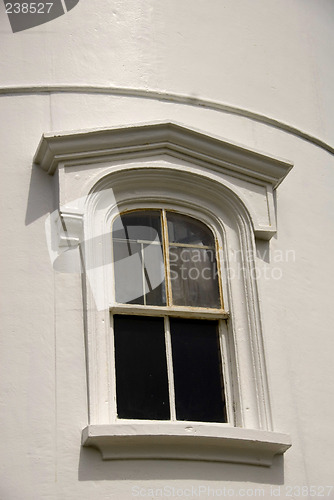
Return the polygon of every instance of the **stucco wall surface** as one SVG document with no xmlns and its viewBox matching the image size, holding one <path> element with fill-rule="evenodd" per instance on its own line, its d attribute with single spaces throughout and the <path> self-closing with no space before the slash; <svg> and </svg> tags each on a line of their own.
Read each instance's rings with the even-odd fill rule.
<svg viewBox="0 0 334 500">
<path fill-rule="evenodd" d="M 2 40 L 0 51 L 1 86 L 80 85 L 103 86 L 168 93 L 217 102 L 262 114 L 289 124 L 327 140 L 333 140 L 331 121 L 334 104 L 331 89 L 334 83 L 334 71 L 332 66 L 334 6 L 332 0 L 261 0 L 209 1 L 158 2 L 138 0 L 116 0 L 82 1 L 67 14 L 49 23 L 13 35 L 1 3 L 0 29 Z"/>
<path fill-rule="evenodd" d="M 333 482 L 333 366 L 334 338 L 331 332 L 334 321 L 332 249 L 334 245 L 333 216 L 334 157 L 330 151 L 293 133 L 249 117 L 199 105 L 196 99 L 207 99 L 267 115 L 313 134 L 333 146 L 332 51 L 334 14 L 332 1 L 247 1 L 177 2 L 109 1 L 91 2 L 82 0 L 73 11 L 51 23 L 13 35 L 0 4 L 0 88 L 6 89 L 0 95 L 0 188 L 1 258 L 0 408 L 2 427 L 2 445 L 0 449 L 0 500 L 125 499 L 140 497 L 159 498 L 151 489 L 167 488 L 167 495 L 186 499 L 176 493 L 189 488 L 203 498 L 214 498 L 212 491 L 230 490 L 231 496 L 287 497 L 287 486 L 330 486 Z M 45 219 L 56 207 L 56 180 L 31 163 L 43 132 L 66 131 L 153 121 L 174 121 L 293 162 L 295 166 L 277 190 L 277 235 L 269 242 L 258 241 L 259 290 L 266 357 L 275 430 L 291 434 L 293 446 L 269 468 L 233 464 L 165 461 L 102 461 L 98 451 L 80 447 L 81 430 L 88 422 L 82 291 L 80 274 L 59 274 L 52 269 L 46 245 Z M 32 87 L 64 84 L 125 88 L 182 94 L 193 101 L 157 99 L 150 95 L 71 91 L 37 92 Z M 12 93 L 7 87 L 26 87 L 19 93 Z"/>
</svg>

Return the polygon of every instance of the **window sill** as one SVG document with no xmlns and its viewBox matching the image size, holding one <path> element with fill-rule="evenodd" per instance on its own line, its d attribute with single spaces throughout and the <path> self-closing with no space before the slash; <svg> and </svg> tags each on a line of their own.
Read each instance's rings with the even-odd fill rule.
<svg viewBox="0 0 334 500">
<path fill-rule="evenodd" d="M 88 425 L 82 432 L 82 445 L 96 447 L 101 453 L 103 460 L 137 459 L 176 459 L 227 462 L 257 465 L 271 467 L 274 456 L 282 454 L 291 446 L 290 436 L 284 434 L 259 430 L 237 428 L 219 424 L 180 423 L 133 423 L 102 425 Z"/>
</svg>

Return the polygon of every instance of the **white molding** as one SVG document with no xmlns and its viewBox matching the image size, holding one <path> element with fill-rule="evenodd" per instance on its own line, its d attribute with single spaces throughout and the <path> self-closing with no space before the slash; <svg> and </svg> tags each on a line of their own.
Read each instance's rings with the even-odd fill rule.
<svg viewBox="0 0 334 500">
<path fill-rule="evenodd" d="M 209 426 L 217 432 L 218 441 L 222 446 L 217 459 L 227 458 L 224 450 L 228 449 L 229 460 L 250 463 L 261 448 L 263 465 L 269 465 L 275 453 L 285 452 L 288 442 L 274 437 L 264 349 L 262 327 L 255 269 L 255 236 L 269 239 L 276 230 L 273 191 L 293 166 L 285 161 L 270 157 L 171 123 L 157 123 L 137 126 L 43 136 L 34 161 L 51 174 L 57 170 L 61 224 L 66 231 L 64 244 L 80 244 L 85 270 L 83 274 L 85 295 L 86 334 L 90 430 L 83 442 L 108 449 L 116 443 L 113 433 L 117 421 L 115 407 L 115 382 L 112 328 L 110 309 L 115 303 L 113 292 L 113 268 L 110 258 L 112 254 L 110 232 L 113 218 L 121 211 L 144 208 L 161 208 L 178 211 L 201 220 L 211 228 L 223 253 L 222 264 L 224 311 L 227 315 L 227 332 L 231 363 L 231 393 L 234 409 L 234 429 L 230 427 L 226 436 L 216 425 Z M 204 458 L 210 456 L 211 438 L 195 434 L 193 441 L 202 445 Z M 260 444 L 267 440 L 246 437 L 253 429 L 270 434 L 267 445 Z M 249 448 L 254 449 L 253 458 L 248 459 Z M 135 447 L 141 438 L 131 438 Z M 125 448 L 128 440 L 125 434 L 122 438 Z M 183 441 L 186 436 L 177 436 L 177 442 Z M 103 437 L 107 425 L 109 436 Z M 240 435 L 240 441 L 230 437 Z M 161 433 L 168 428 L 162 425 Z M 233 280 L 232 273 L 239 277 Z"/>
<path fill-rule="evenodd" d="M 104 460 L 133 459 L 175 459 L 209 461 L 228 462 L 270 467 L 272 464 L 274 456 L 283 454 L 291 445 L 290 437 L 285 434 L 249 429 L 234 428 L 221 425 L 197 424 L 192 422 L 182 423 L 142 423 L 135 422 L 126 424 L 98 425 L 89 425 L 82 432 L 82 446 L 92 446 L 99 450 Z"/>
<path fill-rule="evenodd" d="M 87 295 L 87 332 L 89 349 L 88 358 L 96 360 L 90 364 L 90 388 L 89 393 L 92 425 L 110 423 L 111 400 L 114 396 L 110 394 L 110 373 L 106 374 L 105 367 L 112 366 L 114 362 L 106 348 L 110 338 L 109 318 L 105 311 L 95 311 L 95 299 L 89 292 L 92 288 L 92 283 L 95 279 L 103 294 L 109 300 L 106 304 L 107 309 L 113 303 L 112 290 L 112 266 L 100 266 L 105 256 L 111 254 L 111 238 L 107 238 L 105 246 L 97 244 L 98 232 L 109 234 L 113 217 L 119 211 L 137 208 L 158 208 L 173 209 L 200 219 L 212 229 L 218 240 L 219 247 L 224 249 L 226 269 L 221 272 L 225 277 L 232 272 L 238 273 L 241 269 L 240 279 L 228 280 L 224 291 L 225 308 L 231 318 L 229 329 L 231 340 L 231 349 L 235 354 L 234 398 L 236 411 L 236 424 L 243 427 L 272 430 L 272 421 L 262 339 L 260 315 L 255 276 L 252 272 L 254 266 L 255 244 L 250 218 L 241 200 L 237 198 L 233 192 L 213 180 L 200 178 L 188 171 L 178 172 L 178 182 L 175 184 L 175 172 L 164 168 L 157 170 L 129 168 L 126 172 L 116 170 L 103 177 L 94 187 L 86 209 L 85 224 L 85 240 L 84 251 L 89 269 L 96 269 L 96 273 L 91 273 L 90 280 L 86 285 Z M 110 193 L 110 186 L 117 192 L 117 200 L 110 198 L 109 203 L 106 198 Z M 248 257 L 243 261 L 243 255 Z"/>
<path fill-rule="evenodd" d="M 182 159 L 185 157 L 193 162 L 199 160 L 208 164 L 219 166 L 230 175 L 240 175 L 267 182 L 276 187 L 284 178 L 293 166 L 291 162 L 250 149 L 241 146 L 181 125 L 169 122 L 156 122 L 152 123 L 112 128 L 100 128 L 83 131 L 51 133 L 43 135 L 33 162 L 38 164 L 52 176 L 60 161 L 73 164 L 78 161 L 81 163 L 83 158 L 90 159 L 92 163 L 110 160 L 114 155 L 119 159 L 132 158 L 134 153 L 143 153 L 147 156 L 166 153 Z"/>
<path fill-rule="evenodd" d="M 57 220 L 58 230 L 58 241 L 59 247 L 73 247 L 78 246 L 80 242 L 82 237 L 83 227 L 83 219 L 82 215 L 61 211 Z"/>
<path fill-rule="evenodd" d="M 221 183 L 233 190 L 244 202 L 250 212 L 256 237 L 269 239 L 276 233 L 276 222 L 273 192 L 286 176 L 293 166 L 290 162 L 253 150 L 247 149 L 241 146 L 175 123 L 159 122 L 126 127 L 94 129 L 89 131 L 55 133 L 43 135 L 34 158 L 34 163 L 44 169 L 48 174 L 53 175 L 58 167 L 70 167 L 114 162 L 136 158 L 151 158 L 166 155 L 170 158 L 175 158 L 204 169 L 212 175 L 219 175 Z"/>
</svg>

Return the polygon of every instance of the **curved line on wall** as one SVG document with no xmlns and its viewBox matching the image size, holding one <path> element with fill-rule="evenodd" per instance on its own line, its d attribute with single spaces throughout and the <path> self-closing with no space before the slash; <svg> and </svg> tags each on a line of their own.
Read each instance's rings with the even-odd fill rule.
<svg viewBox="0 0 334 500">
<path fill-rule="evenodd" d="M 105 86 L 85 85 L 32 85 L 30 86 L 14 86 L 0 87 L 0 95 L 16 95 L 37 94 L 44 93 L 48 94 L 57 93 L 69 93 L 96 94 L 115 95 L 134 98 L 138 97 L 163 101 L 171 103 L 176 103 L 209 109 L 248 118 L 263 124 L 279 129 L 316 145 L 334 155 L 334 147 L 319 138 L 296 127 L 262 114 L 258 113 L 242 108 L 206 99 L 188 96 L 181 94 L 162 92 L 151 90 Z"/>
</svg>

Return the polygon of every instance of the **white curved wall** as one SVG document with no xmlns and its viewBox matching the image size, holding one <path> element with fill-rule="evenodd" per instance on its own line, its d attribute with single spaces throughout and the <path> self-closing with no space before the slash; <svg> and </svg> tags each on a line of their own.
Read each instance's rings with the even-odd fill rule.
<svg viewBox="0 0 334 500">
<path fill-rule="evenodd" d="M 105 0 L 86 2 L 81 0 L 75 8 L 66 15 L 39 27 L 17 33 L 13 36 L 2 5 L 0 58 L 1 62 L 1 86 L 53 85 L 70 84 L 112 86 L 172 93 L 207 99 L 242 108 L 280 120 L 325 139 L 333 139 L 331 123 L 334 105 L 331 89 L 334 83 L 334 72 L 332 62 L 334 4 L 329 0 L 275 0 L 193 1 L 189 0 L 162 2 L 135 0 Z"/>
<path fill-rule="evenodd" d="M 333 423 L 334 419 L 332 354 L 334 350 L 332 328 L 334 323 L 332 250 L 334 246 L 333 221 L 334 160 L 334 101 L 333 97 L 334 3 L 328 0 L 221 0 L 203 1 L 83 0 L 69 13 L 53 22 L 12 35 L 2 2 L 0 6 L 0 107 L 1 229 L 3 236 L 1 248 L 2 314 L 0 397 L 2 430 L 0 497 L 5 500 L 74 499 L 130 499 L 133 485 L 148 488 L 210 485 L 214 488 L 264 488 L 266 499 L 271 496 L 271 487 L 278 488 L 283 499 L 286 486 L 329 485 L 332 480 Z M 32 166 L 32 159 L 42 133 L 152 121 L 169 119 L 294 162 L 294 167 L 277 191 L 278 232 L 268 245 L 259 242 L 260 253 L 270 249 L 271 257 L 259 258 L 258 265 L 269 272 L 278 267 L 282 272 L 281 279 L 259 280 L 263 325 L 275 429 L 292 435 L 293 447 L 270 469 L 225 464 L 161 462 L 102 462 L 97 451 L 80 449 L 80 432 L 87 422 L 87 410 L 81 288 L 79 276 L 55 274 L 50 265 L 45 242 L 44 223 L 46 215 L 55 208 L 54 179 Z M 278 121 L 277 127 L 245 114 L 244 109 Z M 275 263 L 275 254 L 292 250 L 296 259 Z M 299 130 L 327 143 L 322 147 L 297 135 Z M 218 104 L 240 108 L 240 114 L 232 114 Z M 281 128 L 280 121 L 297 129 L 294 134 Z M 75 86 L 91 86 L 90 92 L 75 91 Z M 198 105 L 200 100 L 210 100 L 209 106 Z"/>
</svg>

